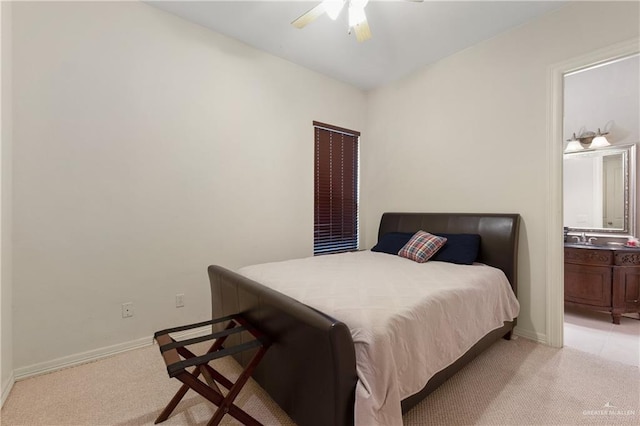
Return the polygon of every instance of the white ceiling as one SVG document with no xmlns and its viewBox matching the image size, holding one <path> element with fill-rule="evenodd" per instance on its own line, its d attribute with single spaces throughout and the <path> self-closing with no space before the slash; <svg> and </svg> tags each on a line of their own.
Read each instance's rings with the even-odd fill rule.
<svg viewBox="0 0 640 426">
<path fill-rule="evenodd" d="M 147 3 L 255 47 L 313 70 L 363 89 L 371 89 L 401 78 L 422 67 L 563 6 L 567 2 L 559 1 L 428 1 L 421 3 L 398 0 L 371 0 L 365 9 L 373 36 L 371 40 L 359 44 L 347 31 L 347 14 L 345 9 L 334 22 L 324 14 L 302 30 L 294 27 L 289 23 L 321 1 L 182 1 L 148 1 Z"/>
</svg>

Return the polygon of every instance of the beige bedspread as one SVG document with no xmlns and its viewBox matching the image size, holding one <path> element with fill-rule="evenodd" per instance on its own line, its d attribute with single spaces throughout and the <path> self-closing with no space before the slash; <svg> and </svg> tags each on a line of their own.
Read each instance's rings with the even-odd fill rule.
<svg viewBox="0 0 640 426">
<path fill-rule="evenodd" d="M 358 381 L 356 390 L 355 425 L 402 425 L 401 400 L 421 390 L 430 378 L 437 372 L 451 364 L 486 334 L 517 317 L 519 305 L 502 270 L 480 264 L 460 265 L 433 261 L 421 264 L 396 256 L 368 251 L 314 257 L 243 267 L 239 273 L 300 301 L 349 325 L 355 346 Z"/>
</svg>

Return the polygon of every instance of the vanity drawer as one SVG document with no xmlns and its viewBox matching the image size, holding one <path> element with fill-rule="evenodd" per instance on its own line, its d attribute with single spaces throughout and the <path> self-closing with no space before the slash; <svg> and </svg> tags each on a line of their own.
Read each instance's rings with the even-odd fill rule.
<svg viewBox="0 0 640 426">
<path fill-rule="evenodd" d="M 634 250 L 632 251 L 617 251 L 615 254 L 615 265 L 620 266 L 640 266 L 640 250 Z"/>
<path fill-rule="evenodd" d="M 565 263 L 585 265 L 595 265 L 608 266 L 613 265 L 614 259 L 614 253 L 610 250 L 603 250 L 587 248 L 576 248 L 564 247 L 564 255 Z"/>
</svg>

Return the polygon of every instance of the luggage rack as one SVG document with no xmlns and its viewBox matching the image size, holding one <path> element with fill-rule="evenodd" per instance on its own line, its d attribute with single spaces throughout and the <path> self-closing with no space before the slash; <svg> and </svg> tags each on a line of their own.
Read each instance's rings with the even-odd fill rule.
<svg viewBox="0 0 640 426">
<path fill-rule="evenodd" d="M 218 407 L 208 425 L 218 425 L 226 413 L 230 415 L 245 425 L 257 426 L 262 424 L 233 403 L 233 402 L 259 363 L 271 343 L 265 335 L 246 321 L 240 313 L 211 320 L 159 331 L 154 334 L 154 338 L 157 342 L 165 363 L 169 377 L 179 379 L 183 384 L 156 420 L 155 424 L 161 423 L 168 418 L 190 388 Z M 255 348 L 259 349 L 234 383 L 208 364 L 211 361 Z M 175 333 L 224 322 L 228 322 L 224 330 L 199 337 L 178 341 L 171 337 L 169 333 Z M 224 343 L 229 336 L 245 331 L 249 332 L 253 339 L 241 344 L 224 348 Z M 208 351 L 203 355 L 197 356 L 185 346 L 203 342 L 214 340 Z M 228 390 L 225 397 L 221 391 L 218 384 Z M 204 378 L 206 383 L 198 379 L 201 374 Z M 195 367 L 192 372 L 187 371 L 188 367 Z"/>
</svg>

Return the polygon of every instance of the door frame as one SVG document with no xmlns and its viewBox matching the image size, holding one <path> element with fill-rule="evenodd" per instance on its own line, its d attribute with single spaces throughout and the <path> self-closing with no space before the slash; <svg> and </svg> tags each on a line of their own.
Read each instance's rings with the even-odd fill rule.
<svg viewBox="0 0 640 426">
<path fill-rule="evenodd" d="M 632 55 L 640 52 L 640 39 L 636 38 L 603 48 L 593 52 L 550 66 L 548 70 L 547 86 L 548 94 L 547 112 L 548 116 L 546 145 L 548 186 L 547 199 L 546 271 L 546 343 L 551 346 L 559 348 L 563 346 L 564 299 L 563 209 L 562 166 L 563 138 L 564 78 L 565 74 L 602 63 Z"/>
</svg>

